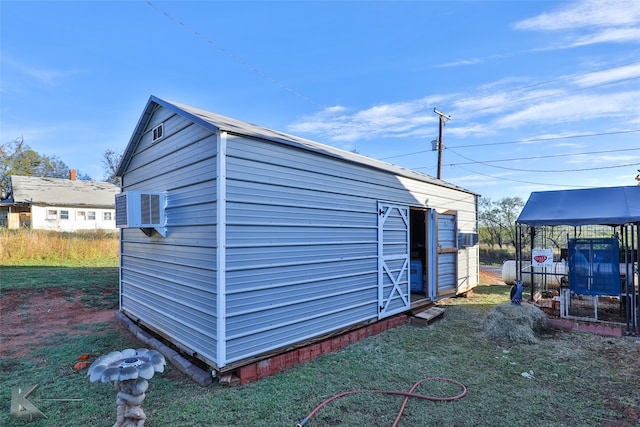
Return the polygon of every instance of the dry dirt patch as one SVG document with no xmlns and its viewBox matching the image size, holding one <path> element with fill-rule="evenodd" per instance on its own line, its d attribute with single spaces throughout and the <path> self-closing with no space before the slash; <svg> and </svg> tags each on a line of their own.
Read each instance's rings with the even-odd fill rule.
<svg viewBox="0 0 640 427">
<path fill-rule="evenodd" d="M 0 358 L 16 358 L 29 357 L 33 350 L 39 348 L 45 343 L 61 333 L 71 335 L 90 334 L 92 329 L 84 327 L 89 323 L 110 322 L 115 327 L 120 326 L 114 315 L 115 309 L 112 305 L 104 302 L 111 294 L 93 295 L 89 296 L 82 291 L 71 291 L 59 288 L 49 288 L 36 291 L 14 290 L 3 292 L 0 301 Z"/>
<path fill-rule="evenodd" d="M 479 280 L 481 285 L 506 285 L 504 281 L 502 280 L 502 276 L 499 274 L 485 270 L 480 269 L 480 275 Z"/>
</svg>

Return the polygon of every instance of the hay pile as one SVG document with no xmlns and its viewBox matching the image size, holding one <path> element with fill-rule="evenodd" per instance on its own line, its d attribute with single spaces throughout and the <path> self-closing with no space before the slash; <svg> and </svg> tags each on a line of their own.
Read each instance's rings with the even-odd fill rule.
<svg viewBox="0 0 640 427">
<path fill-rule="evenodd" d="M 539 342 L 536 335 L 549 328 L 547 316 L 538 308 L 530 304 L 523 302 L 520 306 L 512 304 L 509 302 L 498 305 L 488 313 L 484 323 L 484 330 L 486 335 L 491 338 L 502 341 L 509 341 L 519 343 L 527 343 L 531 344 Z"/>
</svg>

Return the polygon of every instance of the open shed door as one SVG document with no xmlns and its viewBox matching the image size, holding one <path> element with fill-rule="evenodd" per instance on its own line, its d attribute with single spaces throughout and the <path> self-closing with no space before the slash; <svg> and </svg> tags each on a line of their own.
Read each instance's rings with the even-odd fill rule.
<svg viewBox="0 0 640 427">
<path fill-rule="evenodd" d="M 378 202 L 378 293 L 379 311 L 378 318 L 384 318 L 410 309 L 410 287 L 409 274 L 410 252 L 410 226 L 409 207 Z"/>
<path fill-rule="evenodd" d="M 436 297 L 455 295 L 457 291 L 457 262 L 458 258 L 457 237 L 457 211 L 449 211 L 442 213 L 436 213 L 436 279 Z"/>
</svg>

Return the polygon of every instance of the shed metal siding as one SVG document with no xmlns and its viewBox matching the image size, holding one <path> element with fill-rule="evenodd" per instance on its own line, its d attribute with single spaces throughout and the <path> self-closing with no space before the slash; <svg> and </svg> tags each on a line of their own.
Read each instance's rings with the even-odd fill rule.
<svg viewBox="0 0 640 427">
<path fill-rule="evenodd" d="M 154 236 L 148 237 L 138 229 L 123 229 L 121 235 L 121 308 L 131 316 L 213 362 L 217 362 L 217 309 L 216 278 L 217 266 L 216 209 L 217 205 L 216 182 L 216 134 L 164 108 L 155 108 L 134 152 L 130 155 L 127 172 L 123 177 L 123 190 L 167 191 L 169 195 L 166 212 L 169 235 L 165 238 Z M 149 131 L 160 123 L 164 124 L 164 138 L 154 143 Z"/>
<path fill-rule="evenodd" d="M 475 194 L 428 176 L 309 141 L 152 97 L 137 127 L 118 172 L 123 175 L 123 190 L 168 191 L 168 237 L 147 236 L 137 229 L 122 230 L 121 292 L 123 309 L 221 369 L 231 363 L 378 317 L 378 202 L 458 211 L 459 225 L 462 232 L 476 232 Z M 478 280 L 470 272 L 477 261 L 477 248 L 462 250 L 467 261 L 459 263 L 458 277 L 467 284 Z M 165 138 L 155 143 L 151 140 L 150 129 L 163 122 Z"/>
<path fill-rule="evenodd" d="M 449 188 L 425 185 L 421 182 L 403 177 L 398 177 L 400 181 L 413 197 L 439 212 L 456 211 L 457 215 L 457 226 L 460 233 L 477 233 L 477 216 L 476 195 L 461 191 L 453 191 Z M 462 292 L 470 289 L 478 284 L 479 276 L 479 249 L 477 245 L 472 247 L 460 248 L 457 254 L 458 259 L 457 282 L 458 292 Z M 450 242 L 455 246 L 454 242 Z"/>
<path fill-rule="evenodd" d="M 239 136 L 229 136 L 227 151 L 227 260 L 226 268 L 227 363 L 295 343 L 363 321 L 375 319 L 378 315 L 378 291 L 377 202 L 381 199 L 410 206 L 421 206 L 427 197 L 436 202 L 440 200 L 463 199 L 475 200 L 472 194 L 408 179 L 401 180 L 393 174 L 272 142 Z M 407 182 L 416 188 L 415 194 L 407 189 Z M 459 206 L 466 208 L 476 205 L 467 202 Z"/>
<path fill-rule="evenodd" d="M 230 362 L 301 341 L 356 323 L 377 317 L 377 223 L 376 202 L 379 188 L 369 182 L 360 169 L 326 157 L 268 142 L 235 136 L 228 139 L 227 164 L 227 358 Z"/>
</svg>

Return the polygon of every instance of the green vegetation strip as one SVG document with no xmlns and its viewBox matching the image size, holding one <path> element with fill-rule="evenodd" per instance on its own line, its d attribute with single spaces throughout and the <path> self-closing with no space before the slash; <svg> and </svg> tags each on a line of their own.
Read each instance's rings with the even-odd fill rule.
<svg viewBox="0 0 640 427">
<path fill-rule="evenodd" d="M 59 288 L 83 290 L 90 289 L 97 289 L 110 291 L 118 291 L 118 267 L 56 267 L 30 266 L 26 267 L 12 266 L 0 266 L 0 277 L 2 281 L 0 292 L 12 290 L 31 290 L 51 288 Z"/>
</svg>

